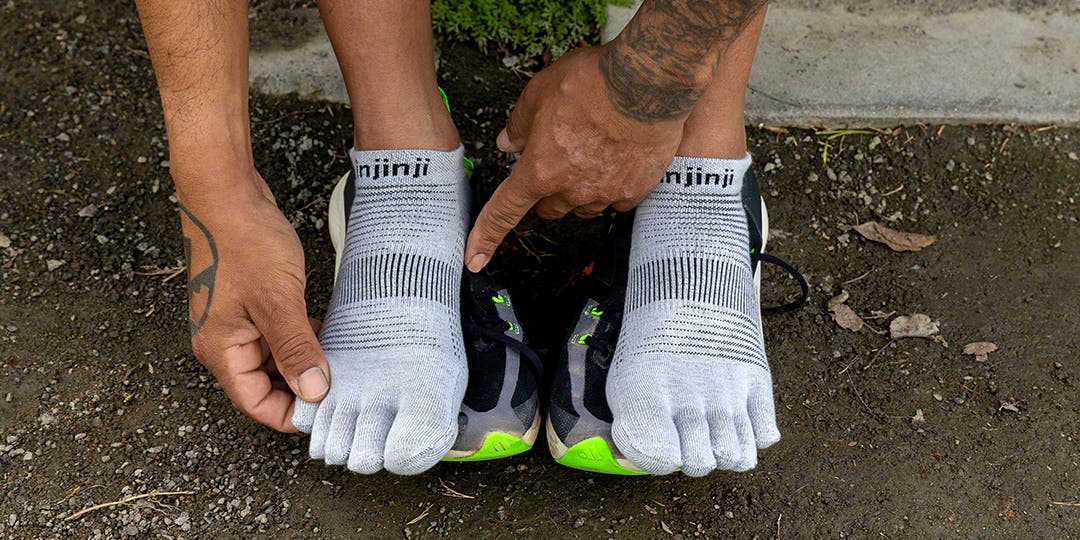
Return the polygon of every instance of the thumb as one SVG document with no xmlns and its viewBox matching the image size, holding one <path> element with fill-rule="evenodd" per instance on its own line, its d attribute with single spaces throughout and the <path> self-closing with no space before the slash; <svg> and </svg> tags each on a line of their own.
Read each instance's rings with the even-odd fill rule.
<svg viewBox="0 0 1080 540">
<path fill-rule="evenodd" d="M 495 250 L 506 236 L 530 210 L 539 199 L 530 195 L 523 187 L 524 183 L 513 173 L 497 188 L 490 199 L 480 211 L 468 238 L 465 251 L 465 260 L 470 272 L 479 272 L 487 264 Z"/>
<path fill-rule="evenodd" d="M 532 126 L 532 122 L 535 112 L 535 105 L 527 86 L 509 115 L 505 128 L 498 135 L 496 139 L 496 145 L 502 152 L 511 153 L 519 153 L 523 151 Z"/>
<path fill-rule="evenodd" d="M 329 370 L 327 362 L 307 315 L 302 293 L 296 293 L 273 300 L 267 300 L 253 316 L 253 321 L 266 339 L 278 370 L 295 395 L 308 402 L 319 402 L 329 390 Z"/>
</svg>

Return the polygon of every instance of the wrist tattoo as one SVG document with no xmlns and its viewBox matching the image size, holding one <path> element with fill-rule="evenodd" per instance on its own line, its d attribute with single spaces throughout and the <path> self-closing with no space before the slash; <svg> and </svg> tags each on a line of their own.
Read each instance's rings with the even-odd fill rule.
<svg viewBox="0 0 1080 540">
<path fill-rule="evenodd" d="M 719 55 L 740 33 L 753 16 L 766 4 L 766 0 L 646 0 L 619 38 L 600 58 L 600 68 L 612 105 L 621 113 L 634 120 L 648 123 L 680 119 L 686 116 L 703 93 L 714 72 Z"/>
<path fill-rule="evenodd" d="M 194 239 L 185 233 L 183 238 L 185 257 L 188 267 L 188 288 L 189 318 L 191 334 L 193 337 L 204 325 L 210 311 L 216 283 L 216 274 L 219 260 L 217 248 L 213 236 L 201 221 L 196 218 L 186 207 L 181 204 L 180 208 L 183 214 L 200 234 Z M 208 248 L 211 255 L 211 261 L 208 266 L 198 271 L 192 267 L 192 246 L 193 240 Z"/>
</svg>

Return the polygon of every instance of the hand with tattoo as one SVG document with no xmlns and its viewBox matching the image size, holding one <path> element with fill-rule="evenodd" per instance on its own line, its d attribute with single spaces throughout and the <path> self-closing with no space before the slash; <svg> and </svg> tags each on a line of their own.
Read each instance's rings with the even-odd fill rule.
<svg viewBox="0 0 1080 540">
<path fill-rule="evenodd" d="M 470 270 L 480 271 L 501 241 L 531 208 L 543 218 L 556 219 L 572 212 L 581 217 L 596 217 L 609 206 L 618 211 L 630 210 L 649 194 L 674 156 L 682 137 L 683 123 L 713 77 L 721 55 L 757 11 L 765 4 L 764 0 L 647 0 L 620 36 L 604 46 L 574 50 L 538 74 L 528 83 L 496 143 L 503 152 L 523 153 L 511 173 L 480 212 L 466 246 L 465 259 Z"/>
<path fill-rule="evenodd" d="M 180 208 L 185 250 L 189 266 L 189 308 L 193 350 L 198 359 L 211 371 L 237 408 L 252 418 L 279 431 L 290 432 L 297 431 L 290 421 L 296 395 L 313 402 L 322 399 L 328 390 L 328 367 L 316 337 L 319 322 L 308 319 L 304 298 L 305 283 L 304 254 L 295 231 L 277 207 L 267 188 L 247 200 L 207 199 Z M 265 185 L 256 172 L 254 182 Z"/>
</svg>

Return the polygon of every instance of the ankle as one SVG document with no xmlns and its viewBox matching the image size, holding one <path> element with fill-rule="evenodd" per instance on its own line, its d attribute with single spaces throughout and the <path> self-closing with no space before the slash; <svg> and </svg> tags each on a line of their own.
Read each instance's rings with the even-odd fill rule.
<svg viewBox="0 0 1080 540">
<path fill-rule="evenodd" d="M 740 115 L 737 121 L 703 123 L 699 122 L 688 122 L 684 130 L 683 138 L 677 151 L 677 155 L 682 156 L 728 159 L 742 159 L 747 153 L 746 133 Z"/>
<path fill-rule="evenodd" d="M 445 151 L 455 150 L 461 143 L 460 137 L 451 117 L 437 92 L 433 99 L 429 96 L 417 102 L 407 102 L 380 103 L 354 108 L 354 147 L 358 150 L 406 149 L 418 148 Z"/>
</svg>

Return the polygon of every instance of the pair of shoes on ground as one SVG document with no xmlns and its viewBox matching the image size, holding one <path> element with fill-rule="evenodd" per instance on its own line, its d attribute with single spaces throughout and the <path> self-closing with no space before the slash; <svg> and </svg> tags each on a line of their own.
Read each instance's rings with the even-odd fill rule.
<svg viewBox="0 0 1080 540">
<path fill-rule="evenodd" d="M 582 282 L 585 299 L 561 349 L 547 408 L 546 436 L 551 454 L 561 464 L 578 469 L 609 474 L 648 474 L 617 450 L 612 433 L 613 416 L 606 395 L 606 383 L 622 324 L 634 217 L 633 213 L 611 216 L 609 233 Z M 464 272 L 460 300 L 462 333 L 469 377 L 458 419 L 458 431 L 452 449 L 443 457 L 443 461 L 476 461 L 501 458 L 525 452 L 533 446 L 541 427 L 539 380 L 544 381 L 542 363 L 528 346 L 508 292 L 488 270 L 475 274 Z M 742 207 L 745 212 L 754 278 L 755 297 L 759 294 L 761 261 L 778 262 L 763 254 L 768 232 L 767 215 L 752 171 L 747 171 L 742 188 Z M 356 188 L 355 171 L 342 177 L 331 198 L 330 230 L 340 263 L 346 235 L 345 230 Z M 737 470 L 753 467 L 743 458 L 722 466 Z M 805 287 L 800 277 L 788 266 L 780 262 Z M 326 457 L 325 450 L 319 455 L 313 450 L 313 457 Z M 479 207 L 472 192 L 474 211 Z"/>
</svg>

